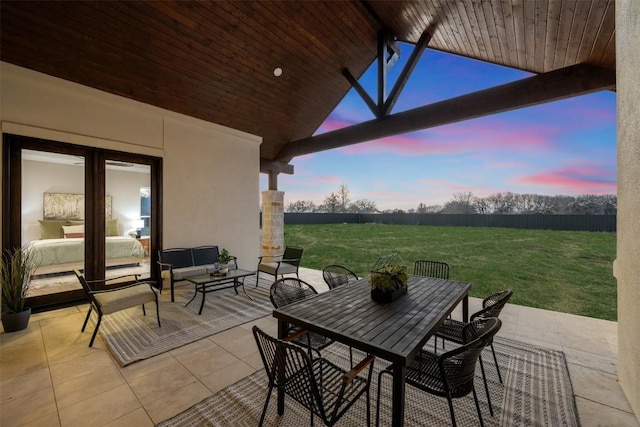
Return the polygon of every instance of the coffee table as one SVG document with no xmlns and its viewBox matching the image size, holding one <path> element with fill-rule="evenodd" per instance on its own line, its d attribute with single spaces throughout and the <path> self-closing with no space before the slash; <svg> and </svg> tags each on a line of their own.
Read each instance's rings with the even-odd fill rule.
<svg viewBox="0 0 640 427">
<path fill-rule="evenodd" d="M 239 269 L 233 269 L 222 275 L 219 275 L 215 273 L 185 277 L 184 279 L 194 284 L 195 288 L 194 296 L 185 305 L 185 307 L 191 303 L 194 300 L 198 293 L 202 293 L 202 299 L 198 315 L 201 314 L 204 306 L 206 294 L 212 292 L 224 289 L 233 288 L 238 295 L 238 286 L 241 286 L 244 294 L 251 300 L 254 301 L 246 292 L 244 286 L 244 278 L 255 274 L 255 271 L 251 271 Z"/>
</svg>

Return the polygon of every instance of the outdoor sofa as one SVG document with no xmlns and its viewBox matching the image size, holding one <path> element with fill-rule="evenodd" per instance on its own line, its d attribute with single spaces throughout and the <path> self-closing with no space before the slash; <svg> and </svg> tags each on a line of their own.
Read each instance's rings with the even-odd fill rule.
<svg viewBox="0 0 640 427">
<path fill-rule="evenodd" d="M 171 302 L 175 301 L 174 288 L 175 282 L 183 280 L 186 277 L 216 272 L 218 268 L 219 252 L 218 246 L 209 245 L 190 248 L 171 248 L 158 251 L 158 262 L 162 279 L 160 287 L 161 291 L 164 287 L 165 282 L 169 282 L 171 293 Z M 237 268 L 237 259 L 232 256 L 233 260 L 229 264 L 229 268 Z"/>
</svg>

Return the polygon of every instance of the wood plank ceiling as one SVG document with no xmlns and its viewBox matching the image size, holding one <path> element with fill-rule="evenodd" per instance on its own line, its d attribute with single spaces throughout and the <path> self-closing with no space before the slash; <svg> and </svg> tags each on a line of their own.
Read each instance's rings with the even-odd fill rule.
<svg viewBox="0 0 640 427">
<path fill-rule="evenodd" d="M 0 2 L 0 60 L 167 109 L 262 136 L 261 158 L 290 160 L 279 155 L 288 143 L 309 138 L 351 88 L 341 71 L 346 67 L 357 79 L 376 60 L 378 31 L 388 29 L 401 42 L 416 43 L 426 28 L 434 30 L 428 48 L 537 73 L 545 73 L 582 63 L 590 64 L 608 70 L 615 70 L 614 0 L 465 0 L 365 1 L 164 1 L 82 1 Z M 274 77 L 273 70 L 277 67 L 284 69 L 281 77 Z"/>
</svg>

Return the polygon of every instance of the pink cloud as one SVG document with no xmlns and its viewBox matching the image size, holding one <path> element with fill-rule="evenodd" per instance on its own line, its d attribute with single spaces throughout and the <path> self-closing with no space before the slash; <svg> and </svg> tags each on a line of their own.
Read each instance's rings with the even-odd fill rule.
<svg viewBox="0 0 640 427">
<path fill-rule="evenodd" d="M 342 120 L 331 116 L 315 131 L 314 135 L 320 134 L 340 129 L 355 125 L 357 122 L 350 121 L 346 120 Z"/>
<path fill-rule="evenodd" d="M 448 125 L 422 131 L 387 137 L 367 142 L 341 148 L 340 151 L 347 154 L 363 154 L 394 153 L 400 155 L 449 154 L 471 153 L 480 151 L 495 150 L 503 151 L 508 150 L 529 150 L 552 149 L 551 138 L 558 132 L 558 128 L 539 125 L 526 125 L 494 119 L 486 119 Z"/>
<path fill-rule="evenodd" d="M 615 173 L 608 169 L 595 165 L 579 165 L 561 168 L 537 174 L 528 175 L 515 178 L 515 182 L 522 184 L 544 186 L 557 188 L 562 192 L 568 192 L 571 194 L 610 194 L 616 192 L 617 186 Z"/>
<path fill-rule="evenodd" d="M 337 176 L 326 176 L 304 177 L 302 173 L 299 175 L 283 175 L 280 179 L 283 184 L 293 184 L 299 186 L 305 186 L 312 187 L 319 186 L 325 184 L 336 184 L 338 185 L 344 183 L 344 178 Z"/>
</svg>

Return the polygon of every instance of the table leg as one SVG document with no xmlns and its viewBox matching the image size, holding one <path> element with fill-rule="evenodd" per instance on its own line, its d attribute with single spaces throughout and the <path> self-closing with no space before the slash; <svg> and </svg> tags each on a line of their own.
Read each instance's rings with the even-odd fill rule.
<svg viewBox="0 0 640 427">
<path fill-rule="evenodd" d="M 400 427 L 404 425 L 405 390 L 405 385 L 406 367 L 394 362 L 393 367 L 392 403 L 392 426 Z"/>
<path fill-rule="evenodd" d="M 464 296 L 463 301 L 462 311 L 463 322 L 467 323 L 469 318 L 469 299 L 468 294 Z"/>
<path fill-rule="evenodd" d="M 185 308 L 186 307 L 194 300 L 197 295 L 198 292 L 197 291 L 198 285 L 196 284 L 194 284 L 194 296 L 185 304 Z"/>
<path fill-rule="evenodd" d="M 277 409 L 278 415 L 284 415 L 285 398 L 285 394 L 283 389 L 279 388 L 277 390 Z M 282 339 L 288 336 L 288 322 L 278 319 L 278 338 Z M 283 375 L 285 373 L 278 369 L 278 373 Z M 283 377 L 282 381 L 285 379 Z"/>
<path fill-rule="evenodd" d="M 253 298 L 249 295 L 247 293 L 244 286 L 244 276 L 240 285 L 242 286 L 242 290 L 246 297 L 247 296 L 252 302 L 253 300 Z M 236 292 L 237 294 L 237 289 Z"/>
<path fill-rule="evenodd" d="M 199 313 L 197 314 L 201 315 L 205 303 L 206 289 L 206 285 L 204 284 L 202 284 L 202 298 Z"/>
</svg>

